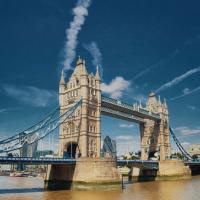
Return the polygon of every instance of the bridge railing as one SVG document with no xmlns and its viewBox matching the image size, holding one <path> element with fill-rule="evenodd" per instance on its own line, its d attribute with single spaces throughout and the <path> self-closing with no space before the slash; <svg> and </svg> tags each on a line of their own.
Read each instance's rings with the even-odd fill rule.
<svg viewBox="0 0 200 200">
<path fill-rule="evenodd" d="M 101 110 L 101 112 L 106 113 L 108 113 L 112 115 L 113 116 L 118 116 L 120 118 L 124 118 L 122 119 L 126 118 L 125 119 L 139 123 L 144 123 L 144 119 L 133 115 L 118 111 L 117 111 L 107 108 L 102 107 Z"/>
<path fill-rule="evenodd" d="M 123 107 L 130 110 L 144 114 L 148 116 L 150 116 L 155 118 L 159 120 L 160 119 L 160 115 L 156 113 L 150 112 L 144 108 L 142 108 L 138 106 L 133 106 L 129 104 L 122 102 L 119 100 L 113 99 L 109 97 L 103 96 L 102 95 L 102 100 L 109 103 L 119 106 Z"/>
</svg>

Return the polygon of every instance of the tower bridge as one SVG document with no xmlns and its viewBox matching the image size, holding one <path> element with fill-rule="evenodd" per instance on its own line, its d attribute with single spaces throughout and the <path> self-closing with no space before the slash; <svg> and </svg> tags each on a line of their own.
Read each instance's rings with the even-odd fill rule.
<svg viewBox="0 0 200 200">
<path fill-rule="evenodd" d="M 95 75 L 87 72 L 85 61 L 80 58 L 77 61 L 76 66 L 67 83 L 62 70 L 59 86 L 59 107 L 48 116 L 36 124 L 22 132 L 4 140 L 0 141 L 0 153 L 10 152 L 21 149 L 25 146 L 34 144 L 43 139 L 59 126 L 59 158 L 28 158 L 22 157 L 16 158 L 0 157 L 0 163 L 10 163 L 49 164 L 46 179 L 46 187 L 55 187 L 60 184 L 63 186 L 66 182 L 105 183 L 119 183 L 120 177 L 115 165 L 135 166 L 143 170 L 153 170 L 154 175 L 165 176 L 175 175 L 184 176 L 190 175 L 190 171 L 188 165 L 194 166 L 198 169 L 198 162 L 190 162 L 191 158 L 179 142 L 169 125 L 169 114 L 167 104 L 156 97 L 155 93 L 151 92 L 148 98 L 146 105 L 136 104 L 131 105 L 119 100 L 113 99 L 102 95 L 101 86 L 101 78 L 97 67 Z M 124 161 L 100 157 L 101 139 L 101 115 L 104 115 L 125 120 L 139 124 L 141 149 L 141 160 Z M 170 133 L 175 141 L 181 152 L 188 161 L 184 163 L 180 161 L 169 160 L 170 156 Z M 149 160 L 150 156 L 156 152 L 159 154 L 159 161 L 154 161 Z M 139 175 L 143 174 L 141 170 Z"/>
<path fill-rule="evenodd" d="M 86 68 L 85 61 L 79 58 L 74 71 L 68 82 L 65 82 L 64 73 L 61 76 L 59 90 L 60 107 L 61 113 L 65 112 L 76 101 L 82 97 L 82 103 L 81 108 L 78 108 L 75 114 L 72 122 L 70 119 L 65 121 L 60 127 L 60 155 L 62 156 L 72 149 L 76 151 L 73 155 L 80 155 L 83 157 L 100 157 L 100 147 L 101 125 L 100 123 L 101 115 L 105 115 L 133 122 L 138 123 L 140 126 L 142 159 L 147 160 L 152 152 L 160 151 L 160 160 L 164 160 L 170 156 L 170 136 L 168 114 L 168 110 L 166 102 L 163 103 L 157 99 L 154 93 L 150 93 L 146 106 L 138 105 L 130 105 L 121 101 L 106 97 L 101 94 L 101 79 L 97 68 L 96 74 L 88 73 Z"/>
</svg>

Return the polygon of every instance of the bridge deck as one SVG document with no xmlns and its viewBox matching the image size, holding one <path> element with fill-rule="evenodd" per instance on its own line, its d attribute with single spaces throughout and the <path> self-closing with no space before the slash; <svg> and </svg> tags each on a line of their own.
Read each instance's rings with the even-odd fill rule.
<svg viewBox="0 0 200 200">
<path fill-rule="evenodd" d="M 110 98 L 103 96 L 102 95 L 101 106 L 101 110 L 102 114 L 110 116 L 117 118 L 123 119 L 136 122 L 137 123 L 143 123 L 144 121 L 144 119 L 151 119 L 156 121 L 160 120 L 160 115 L 155 113 L 150 112 L 144 108 L 143 108 L 139 106 L 133 106 L 115 99 Z"/>
<path fill-rule="evenodd" d="M 41 158 L 23 157 L 9 157 L 1 156 L 0 159 L 0 164 L 19 164 L 36 165 L 60 164 L 59 165 L 65 164 L 75 164 L 77 160 L 75 159 L 54 158 Z M 149 169 L 158 169 L 159 167 L 159 161 L 145 160 L 117 160 L 117 165 L 120 166 L 130 166 L 128 167 L 134 166 Z M 184 161 L 185 164 L 190 166 L 193 165 L 200 166 L 200 161 Z"/>
<path fill-rule="evenodd" d="M 19 164 L 36 165 L 40 165 L 57 164 L 61 165 L 64 164 L 75 164 L 77 160 L 76 159 L 72 159 L 54 158 L 40 158 L 22 157 L 6 157 L 2 156 L 4 157 L 0 157 L 0 164 Z M 153 169 L 158 168 L 158 161 L 154 161 L 136 160 L 117 160 L 117 165 L 120 166 L 134 166 L 132 165 L 140 166 L 146 168 Z"/>
</svg>

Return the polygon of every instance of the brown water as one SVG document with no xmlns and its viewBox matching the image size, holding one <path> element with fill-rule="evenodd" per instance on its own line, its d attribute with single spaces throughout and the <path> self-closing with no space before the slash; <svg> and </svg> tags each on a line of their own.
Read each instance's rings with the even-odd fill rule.
<svg viewBox="0 0 200 200">
<path fill-rule="evenodd" d="M 194 177 L 188 180 L 170 181 L 164 181 L 148 182 L 128 184 L 124 190 L 106 191 L 72 191 L 68 190 L 58 191 L 46 191 L 42 189 L 43 185 L 43 180 L 40 178 L 26 178 L 8 177 L 4 177 L 0 176 L 0 199 L 7 200 L 70 200 L 133 200 L 195 200 L 200 200 L 200 176 Z"/>
</svg>

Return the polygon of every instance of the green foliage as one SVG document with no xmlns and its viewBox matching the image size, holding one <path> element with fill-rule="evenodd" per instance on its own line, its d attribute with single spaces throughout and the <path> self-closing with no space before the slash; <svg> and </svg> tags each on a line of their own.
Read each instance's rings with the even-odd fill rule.
<svg viewBox="0 0 200 200">
<path fill-rule="evenodd" d="M 184 160 L 184 157 L 181 153 L 177 152 L 179 153 L 175 153 L 171 154 L 170 158 L 173 159 L 171 158 L 181 159 L 179 160 Z"/>
</svg>

